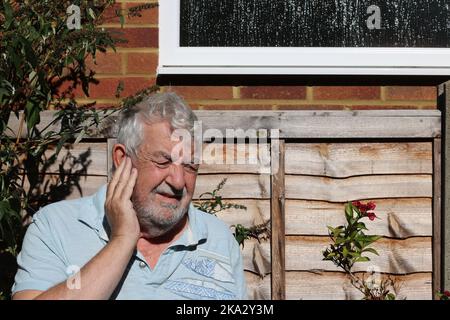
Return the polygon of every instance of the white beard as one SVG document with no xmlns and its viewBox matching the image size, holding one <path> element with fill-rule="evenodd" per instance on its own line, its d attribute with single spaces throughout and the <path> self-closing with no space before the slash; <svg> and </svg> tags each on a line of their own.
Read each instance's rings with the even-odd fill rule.
<svg viewBox="0 0 450 320">
<path fill-rule="evenodd" d="M 148 237 L 153 238 L 163 235 L 169 231 L 180 222 L 187 212 L 188 208 L 188 205 L 182 206 L 182 202 L 185 196 L 185 191 L 182 198 L 175 204 L 163 203 L 165 202 L 158 203 L 154 198 L 157 192 L 152 192 L 145 204 L 135 203 L 135 208 L 141 229 Z"/>
</svg>

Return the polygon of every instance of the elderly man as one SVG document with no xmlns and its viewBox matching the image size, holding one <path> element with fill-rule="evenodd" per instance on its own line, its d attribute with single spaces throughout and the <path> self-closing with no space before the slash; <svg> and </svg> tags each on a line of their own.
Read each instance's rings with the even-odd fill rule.
<svg viewBox="0 0 450 320">
<path fill-rule="evenodd" d="M 198 167 L 191 159 L 189 152 L 171 152 L 181 141 L 173 138 L 172 132 L 177 129 L 192 131 L 196 117 L 188 106 L 175 93 L 155 94 L 137 105 L 122 112 L 118 125 L 118 143 L 113 146 L 112 155 L 115 171 L 109 184 L 100 188 L 95 195 L 74 200 L 63 201 L 46 206 L 37 213 L 27 231 L 18 261 L 19 266 L 12 291 L 14 299 L 240 299 L 246 297 L 242 260 L 239 247 L 226 225 L 215 217 L 194 208 L 191 203 L 195 187 Z M 182 154 L 178 159 L 174 159 L 174 154 Z"/>
</svg>

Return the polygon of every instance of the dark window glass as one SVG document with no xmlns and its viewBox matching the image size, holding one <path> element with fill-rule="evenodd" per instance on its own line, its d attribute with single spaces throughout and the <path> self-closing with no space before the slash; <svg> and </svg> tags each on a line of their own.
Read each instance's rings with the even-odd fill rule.
<svg viewBox="0 0 450 320">
<path fill-rule="evenodd" d="M 186 47 L 343 47 L 439 47 L 446 48 L 450 47 L 449 34 L 449 0 L 392 0 L 378 1 L 356 0 L 181 0 L 181 16 L 180 45 Z"/>
</svg>

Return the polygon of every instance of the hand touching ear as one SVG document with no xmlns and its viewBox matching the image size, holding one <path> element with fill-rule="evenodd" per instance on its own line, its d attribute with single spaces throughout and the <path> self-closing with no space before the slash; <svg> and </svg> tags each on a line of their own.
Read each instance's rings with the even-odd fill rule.
<svg viewBox="0 0 450 320">
<path fill-rule="evenodd" d="M 137 217 L 131 201 L 131 198 L 137 178 L 137 169 L 132 167 L 132 162 L 130 158 L 126 156 L 116 170 L 112 178 L 107 187 L 105 206 L 106 215 L 111 229 L 111 239 L 118 238 L 127 239 L 136 243 L 138 241 L 140 233 L 140 229 Z"/>
</svg>

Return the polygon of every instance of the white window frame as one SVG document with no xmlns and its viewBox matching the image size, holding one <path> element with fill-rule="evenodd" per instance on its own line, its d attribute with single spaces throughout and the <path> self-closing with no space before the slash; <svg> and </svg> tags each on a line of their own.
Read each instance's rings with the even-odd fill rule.
<svg viewBox="0 0 450 320">
<path fill-rule="evenodd" d="M 266 47 L 262 48 L 250 47 L 179 47 L 180 13 L 180 0 L 164 0 L 159 2 L 159 63 L 157 72 L 162 75 L 207 74 L 280 75 L 418 75 L 441 76 L 450 75 L 450 48 L 294 48 Z"/>
</svg>

